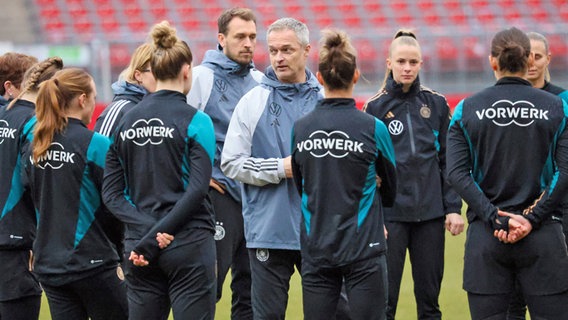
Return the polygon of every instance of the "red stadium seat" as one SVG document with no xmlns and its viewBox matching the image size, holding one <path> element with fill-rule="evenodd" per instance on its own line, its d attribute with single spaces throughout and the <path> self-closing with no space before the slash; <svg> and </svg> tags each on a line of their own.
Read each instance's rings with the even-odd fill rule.
<svg viewBox="0 0 568 320">
<path fill-rule="evenodd" d="M 419 0 L 417 5 L 420 10 L 420 11 L 431 10 L 436 6 L 432 0 Z"/>
<path fill-rule="evenodd" d="M 97 15 L 98 15 L 100 19 L 105 19 L 110 18 L 115 16 L 115 10 L 113 6 L 109 4 L 105 4 L 100 6 L 96 9 Z"/>
<path fill-rule="evenodd" d="M 380 11 L 381 9 L 381 5 L 378 1 L 374 0 L 364 0 L 363 3 L 363 7 L 364 11 L 368 13 Z"/>
</svg>

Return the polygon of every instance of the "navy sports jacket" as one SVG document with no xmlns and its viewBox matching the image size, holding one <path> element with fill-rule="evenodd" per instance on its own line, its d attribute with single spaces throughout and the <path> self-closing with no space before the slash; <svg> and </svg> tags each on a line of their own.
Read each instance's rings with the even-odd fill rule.
<svg viewBox="0 0 568 320">
<path fill-rule="evenodd" d="M 341 266 L 382 254 L 386 249 L 383 225 L 383 217 L 382 206 L 392 206 L 396 192 L 396 177 L 394 149 L 386 127 L 381 121 L 356 109 L 354 99 L 322 99 L 313 111 L 295 123 L 292 136 L 292 166 L 296 185 L 302 199 L 301 250 L 303 259 L 312 264 L 334 267 Z M 376 174 L 383 180 L 377 193 Z"/>
<path fill-rule="evenodd" d="M 119 258 L 117 253 L 107 236 L 100 222 L 108 213 L 102 204 L 100 192 L 105 158 L 110 142 L 106 137 L 91 131 L 78 119 L 69 118 L 67 126 L 62 133 L 56 133 L 48 150 L 40 159 L 36 165 L 32 164 L 31 149 L 27 150 L 23 160 L 34 203 L 39 213 L 37 236 L 33 246 L 35 258 L 34 271 L 38 274 L 41 281 L 59 285 L 79 279 L 89 272 L 99 268 L 116 266 Z"/>
<path fill-rule="evenodd" d="M 36 106 L 31 102 L 23 100 L 18 100 L 9 111 L 5 107 L 0 109 L 0 218 L 0 249 L 31 249 L 36 232 L 36 214 L 29 191 L 23 184 L 21 177 L 21 158 L 27 144 L 26 137 L 31 131 L 35 122 L 34 114 Z"/>
<path fill-rule="evenodd" d="M 538 89 L 532 88 L 529 82 L 523 79 L 511 77 L 506 77 L 499 80 L 495 85 L 461 101 L 456 108 L 450 125 L 447 154 L 449 179 L 454 187 L 468 204 L 468 220 L 480 219 L 496 229 L 507 228 L 507 219 L 497 217 L 497 209 L 520 214 L 524 212 L 535 228 L 545 221 L 552 219 L 568 185 L 568 133 L 565 129 L 568 112 L 568 105 L 560 98 Z"/>
<path fill-rule="evenodd" d="M 386 87 L 368 101 L 364 107 L 365 111 L 383 121 L 387 126 L 395 149 L 397 165 L 397 196 L 393 207 L 385 209 L 385 220 L 390 221 L 415 222 L 430 220 L 441 217 L 449 213 L 460 213 L 462 203 L 460 197 L 448 184 L 446 178 L 446 159 L 445 152 L 447 131 L 450 119 L 450 112 L 448 104 L 444 96 L 428 88 L 421 86 L 418 77 L 408 92 L 404 93 L 401 85 L 396 83 L 391 75 L 387 81 Z"/>
<path fill-rule="evenodd" d="M 119 124 L 107 157 L 103 187 L 103 196 L 105 203 L 115 216 L 125 223 L 125 252 L 133 250 L 150 261 L 159 255 L 160 250 L 155 239 L 157 231 L 175 235 L 175 240 L 164 250 L 170 250 L 189 242 L 196 241 L 197 237 L 212 236 L 214 232 L 214 224 L 212 208 L 206 196 L 209 188 L 215 147 L 215 137 L 211 119 L 206 114 L 191 107 L 186 103 L 186 96 L 179 92 L 167 90 L 161 90 L 147 96 L 134 108 L 125 115 Z M 207 231 L 200 233 L 194 230 L 201 229 Z"/>
</svg>

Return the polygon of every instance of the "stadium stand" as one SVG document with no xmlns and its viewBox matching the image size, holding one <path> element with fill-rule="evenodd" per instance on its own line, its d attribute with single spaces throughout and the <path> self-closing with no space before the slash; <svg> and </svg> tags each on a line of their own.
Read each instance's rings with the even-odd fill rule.
<svg viewBox="0 0 568 320">
<path fill-rule="evenodd" d="M 261 71 L 268 63 L 268 55 L 264 44 L 266 27 L 279 17 L 292 16 L 308 24 L 314 45 L 321 29 L 332 26 L 346 30 L 353 40 L 359 52 L 359 61 L 363 74 L 373 82 L 379 82 L 384 72 L 384 61 L 390 39 L 395 30 L 402 27 L 414 29 L 421 41 L 425 64 L 427 80 L 445 81 L 446 90 L 465 91 L 464 86 L 472 85 L 468 78 L 487 79 L 487 51 L 489 39 L 497 30 L 514 25 L 525 30 L 536 30 L 549 36 L 551 49 L 554 56 L 552 69 L 565 73 L 568 69 L 568 38 L 565 31 L 568 27 L 568 0 L 503 0 L 499 1 L 479 0 L 306 0 L 265 1 L 239 0 L 235 1 L 219 0 L 196 1 L 192 0 L 25 0 L 34 4 L 31 19 L 36 26 L 36 41 L 51 44 L 82 44 L 103 43 L 108 45 L 113 79 L 126 64 L 128 56 L 137 45 L 144 40 L 151 25 L 165 19 L 170 21 L 178 30 L 178 34 L 187 40 L 191 46 L 198 64 L 206 50 L 215 47 L 217 30 L 216 19 L 220 12 L 229 6 L 239 5 L 249 7 L 257 13 L 259 29 L 256 63 Z M 309 63 L 317 62 L 317 50 L 313 50 Z M 457 72 L 466 74 L 457 79 Z"/>
</svg>

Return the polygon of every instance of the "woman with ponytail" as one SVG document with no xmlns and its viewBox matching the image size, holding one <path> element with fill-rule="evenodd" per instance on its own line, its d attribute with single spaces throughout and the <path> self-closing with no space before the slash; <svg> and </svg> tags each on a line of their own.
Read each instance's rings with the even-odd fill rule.
<svg viewBox="0 0 568 320">
<path fill-rule="evenodd" d="M 63 65 L 62 60 L 58 57 L 53 57 L 32 66 L 24 75 L 22 85 L 18 95 L 13 97 L 8 107 L 0 109 L 0 179 L 0 210 L 0 270 L 0 319 L 38 319 L 41 297 L 41 290 L 38 282 L 32 273 L 31 263 L 32 259 L 32 244 L 35 238 L 37 222 L 33 203 L 30 196 L 29 189 L 25 187 L 21 178 L 21 163 L 22 155 L 29 144 L 28 138 L 35 122 L 34 116 L 36 97 L 41 83 L 51 78 L 56 71 L 62 69 Z"/>
<path fill-rule="evenodd" d="M 215 139 L 212 122 L 208 115 L 189 106 L 186 102 L 186 96 L 190 89 L 192 80 L 192 54 L 188 45 L 177 37 L 174 29 L 165 21 L 154 26 L 151 32 L 154 47 L 150 67 L 157 83 L 155 92 L 149 94 L 134 108 L 124 115 L 117 127 L 107 159 L 103 187 L 103 198 L 106 205 L 126 226 L 125 239 L 125 251 L 130 252 L 129 261 L 125 263 L 130 319 L 167 319 L 171 308 L 175 319 L 213 319 L 216 301 L 214 224 L 212 208 L 207 195 L 214 157 Z"/>
<path fill-rule="evenodd" d="M 507 313 L 516 283 L 527 304 L 531 319 L 568 319 L 568 255 L 562 229 L 562 213 L 560 207 L 568 189 L 568 134 L 567 126 L 568 104 L 559 97 L 533 87 L 525 78 L 534 57 L 529 39 L 525 33 L 515 27 L 498 32 L 492 39 L 489 61 L 497 80 L 496 84 L 461 101 L 456 107 L 448 132 L 447 163 L 448 180 L 468 205 L 467 217 L 469 223 L 465 248 L 463 288 L 467 290 L 471 319 L 510 319 Z"/>
<path fill-rule="evenodd" d="M 445 228 L 453 235 L 458 235 L 463 231 L 464 221 L 461 216 L 461 199 L 450 187 L 446 180 L 445 168 L 446 164 L 445 157 L 446 135 L 450 117 L 450 109 L 444 96 L 435 91 L 421 85 L 419 78 L 419 72 L 423 63 L 420 46 L 413 31 L 400 30 L 395 35 L 389 49 L 389 55 L 386 61 L 387 68 L 383 85 L 379 92 L 364 105 L 365 111 L 383 121 L 387 125 L 395 149 L 397 169 L 397 194 L 393 207 L 385 209 L 385 222 L 388 235 L 387 243 L 388 249 L 387 257 L 389 284 L 387 319 L 394 320 L 396 311 L 406 254 L 408 249 L 411 262 L 417 311 L 417 319 L 441 319 L 442 315 L 438 303 L 444 267 Z"/>
<path fill-rule="evenodd" d="M 302 263 L 301 273 L 302 277 L 304 319 L 328 319 L 336 312 L 343 282 L 346 288 L 351 319 L 385 319 L 387 280 L 385 235 L 383 229 L 383 206 L 391 206 L 396 192 L 394 149 L 386 127 L 382 121 L 357 110 L 353 96 L 353 88 L 359 77 L 356 61 L 356 53 L 345 32 L 325 30 L 320 45 L 317 78 L 325 89 L 326 98 L 320 101 L 312 112 L 295 122 L 292 137 L 292 167 L 294 181 L 302 199 L 301 249 Z M 316 140 L 327 140 L 342 141 L 344 148 L 334 145 L 315 148 Z M 377 174 L 383 179 L 380 188 L 375 184 Z"/>
<path fill-rule="evenodd" d="M 36 119 L 31 147 L 23 157 L 33 201 L 39 215 L 36 240 L 33 247 L 35 255 L 34 270 L 47 296 L 52 319 L 127 319 L 125 285 L 117 273 L 118 255 L 113 245 L 107 236 L 100 222 L 109 213 L 104 208 L 100 194 L 105 158 L 110 142 L 106 137 L 89 130 L 86 126 L 90 121 L 95 105 L 96 88 L 92 77 L 82 69 L 61 69 L 50 79 L 41 84 L 37 98 Z"/>
</svg>

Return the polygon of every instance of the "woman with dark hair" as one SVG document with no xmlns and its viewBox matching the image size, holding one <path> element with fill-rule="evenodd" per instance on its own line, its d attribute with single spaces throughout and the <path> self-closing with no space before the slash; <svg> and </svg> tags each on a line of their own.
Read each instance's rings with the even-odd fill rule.
<svg viewBox="0 0 568 320">
<path fill-rule="evenodd" d="M 8 52 L 0 56 L 0 107 L 6 106 L 12 99 L 20 94 L 21 84 L 23 80 L 24 74 L 31 66 L 38 62 L 37 58 L 24 54 L 12 52 Z"/>
<path fill-rule="evenodd" d="M 565 195 L 568 184 L 568 132 L 566 128 L 568 105 L 560 98 L 533 87 L 525 78 L 532 59 L 530 41 L 526 34 L 515 27 L 498 32 L 492 39 L 489 61 L 497 80 L 495 85 L 461 101 L 456 108 L 449 129 L 447 155 L 448 180 L 468 205 L 467 215 L 469 223 L 465 250 L 463 287 L 467 292 L 472 319 L 506 319 L 510 300 L 518 281 L 532 319 L 568 319 L 568 255 L 562 232 L 561 218 L 557 209 Z"/>
<path fill-rule="evenodd" d="M 0 262 L 0 283 L 0 319 L 37 319 L 39 314 L 41 298 L 41 289 L 38 281 L 32 273 L 32 245 L 36 235 L 37 222 L 36 214 L 29 190 L 25 187 L 21 178 L 21 162 L 22 156 L 29 144 L 28 138 L 35 123 L 35 104 L 40 84 L 49 79 L 59 70 L 63 69 L 63 63 L 60 57 L 52 57 L 34 65 L 26 71 L 23 80 L 24 85 L 18 95 L 14 96 L 7 107 L 0 109 L 0 123 L 3 130 L 0 134 L 0 202 Z"/>
<path fill-rule="evenodd" d="M 419 78 L 419 73 L 423 63 L 420 46 L 413 31 L 399 30 L 391 43 L 387 60 L 387 68 L 383 85 L 379 92 L 364 105 L 365 111 L 381 120 L 387 125 L 395 149 L 397 169 L 397 195 L 393 207 L 385 209 L 385 224 L 389 236 L 387 240 L 388 251 L 387 255 L 389 286 L 387 318 L 391 320 L 395 318 L 407 250 L 411 263 L 417 309 L 417 319 L 439 319 L 443 316 L 438 303 L 444 269 L 445 227 L 453 236 L 463 232 L 464 222 L 460 214 L 462 202 L 458 195 L 448 185 L 445 174 L 446 164 L 445 151 L 447 130 L 450 118 L 450 110 L 445 97 L 437 92 L 422 85 Z"/>
<path fill-rule="evenodd" d="M 130 253 L 129 261 L 125 265 L 129 310 L 131 319 L 167 319 L 171 308 L 175 319 L 213 319 L 216 301 L 214 223 L 213 213 L 207 195 L 214 157 L 215 137 L 212 122 L 208 115 L 189 106 L 186 102 L 186 96 L 190 89 L 192 81 L 192 54 L 188 45 L 177 37 L 175 29 L 165 21 L 153 26 L 151 33 L 154 48 L 150 66 L 157 83 L 155 92 L 148 95 L 134 108 L 124 115 L 117 127 L 107 159 L 103 186 L 104 202 L 109 208 L 126 226 L 125 239 L 125 251 Z"/>
<path fill-rule="evenodd" d="M 379 120 L 357 110 L 353 96 L 353 88 L 359 77 L 356 61 L 356 53 L 345 32 L 326 30 L 321 41 L 317 79 L 325 87 L 326 97 L 317 104 L 314 111 L 295 122 L 292 138 L 292 167 L 294 181 L 302 199 L 301 247 L 302 265 L 301 269 L 305 319 L 329 319 L 336 311 L 343 282 L 347 293 L 351 319 L 385 319 L 387 286 L 386 247 L 382 211 L 382 206 L 391 206 L 396 192 L 394 151 L 386 126 Z M 377 188 L 375 176 L 381 176 L 381 187 Z"/>
<path fill-rule="evenodd" d="M 124 283 L 117 274 L 118 254 L 105 232 L 100 221 L 110 214 L 103 206 L 100 194 L 105 156 L 110 144 L 107 138 L 90 130 L 85 126 L 90 122 L 95 106 L 96 89 L 92 77 L 82 69 L 72 68 L 58 71 L 52 78 L 41 84 L 37 99 L 36 116 L 37 122 L 33 130 L 33 140 L 23 159 L 32 196 L 38 215 L 37 235 L 33 246 L 35 257 L 34 270 L 47 296 L 52 319 L 124 319 L 128 318 Z"/>
</svg>

